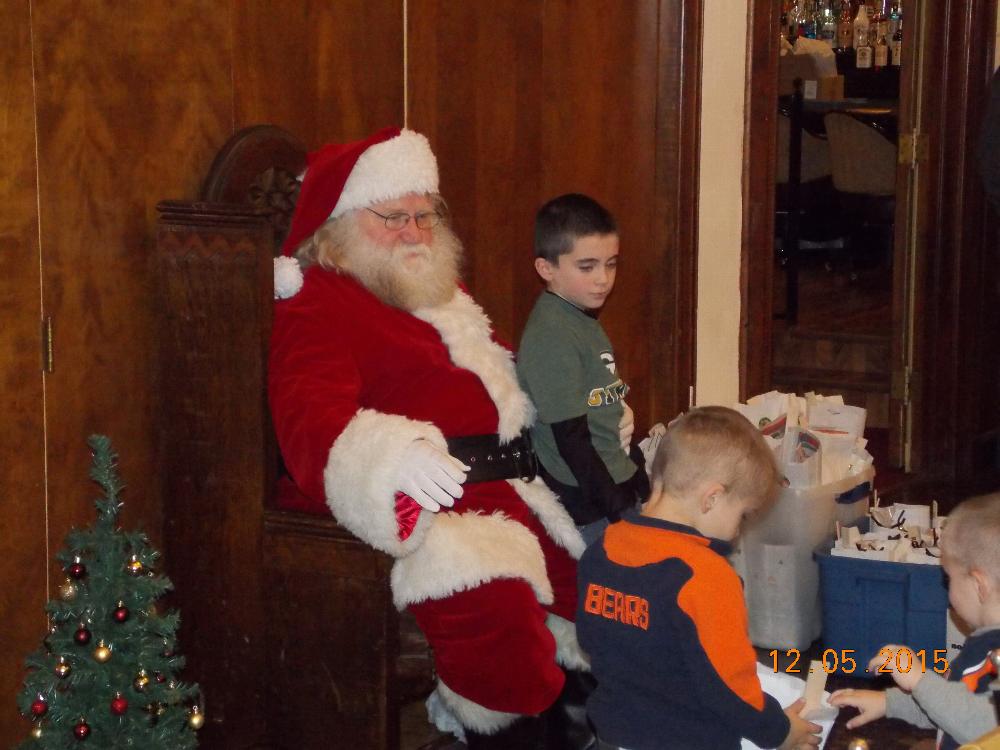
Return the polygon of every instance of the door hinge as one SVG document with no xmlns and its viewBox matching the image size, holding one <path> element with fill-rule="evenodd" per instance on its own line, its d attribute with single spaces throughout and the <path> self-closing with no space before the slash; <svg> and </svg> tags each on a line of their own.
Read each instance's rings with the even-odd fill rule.
<svg viewBox="0 0 1000 750">
<path fill-rule="evenodd" d="M 53 322 L 51 316 L 46 316 L 42 322 L 42 371 L 50 374 L 54 372 Z"/>
<path fill-rule="evenodd" d="M 903 368 L 894 370 L 892 374 L 891 389 L 891 397 L 896 400 L 904 404 L 908 403 L 909 389 L 909 366 Z"/>
<path fill-rule="evenodd" d="M 916 131 L 905 133 L 898 135 L 898 163 L 912 166 L 922 162 L 926 162 L 929 158 L 929 140 L 927 134 Z"/>
<path fill-rule="evenodd" d="M 905 405 L 910 404 L 914 399 L 916 392 L 919 387 L 919 374 L 908 366 L 900 370 L 893 371 L 891 387 L 891 397 L 900 401 Z"/>
</svg>

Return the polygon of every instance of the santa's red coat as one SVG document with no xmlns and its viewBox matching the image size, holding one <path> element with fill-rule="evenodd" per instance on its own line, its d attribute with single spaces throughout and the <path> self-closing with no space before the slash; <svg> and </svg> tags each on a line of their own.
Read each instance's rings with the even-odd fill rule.
<svg viewBox="0 0 1000 750">
<path fill-rule="evenodd" d="M 448 304 L 411 313 L 385 304 L 351 277 L 314 266 L 306 271 L 303 287 L 296 296 L 276 303 L 270 353 L 269 398 L 282 456 L 294 482 L 283 486 L 281 505 L 314 512 L 332 511 L 339 522 L 365 541 L 397 558 L 391 578 L 395 603 L 413 610 L 434 648 L 444 702 L 465 726 L 487 731 L 503 724 L 509 715 L 542 711 L 557 697 L 563 677 L 554 662 L 556 645 L 567 666 L 580 666 L 571 621 L 575 608 L 575 558 L 583 547 L 572 521 L 540 480 L 528 484 L 520 480 L 468 484 L 453 510 L 436 514 L 421 511 L 412 532 L 401 535 L 395 511 L 399 458 L 414 439 L 425 438 L 445 448 L 445 437 L 499 433 L 504 441 L 514 437 L 533 420 L 533 408 L 517 382 L 510 352 L 494 340 L 487 317 L 468 295 L 459 290 Z"/>
</svg>

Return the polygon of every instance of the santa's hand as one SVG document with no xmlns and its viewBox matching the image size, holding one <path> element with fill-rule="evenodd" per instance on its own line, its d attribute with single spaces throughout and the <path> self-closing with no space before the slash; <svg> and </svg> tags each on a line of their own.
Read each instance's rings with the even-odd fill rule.
<svg viewBox="0 0 1000 750">
<path fill-rule="evenodd" d="M 633 410 L 622 400 L 623 414 L 618 426 L 621 448 L 628 452 L 635 427 Z"/>
<path fill-rule="evenodd" d="M 417 439 L 407 448 L 400 461 L 397 476 L 397 486 L 399 490 L 409 496 L 425 509 L 432 512 L 437 512 L 443 507 L 452 507 L 456 499 L 461 497 L 463 493 L 462 486 L 470 469 L 445 451 L 425 439 Z"/>
</svg>

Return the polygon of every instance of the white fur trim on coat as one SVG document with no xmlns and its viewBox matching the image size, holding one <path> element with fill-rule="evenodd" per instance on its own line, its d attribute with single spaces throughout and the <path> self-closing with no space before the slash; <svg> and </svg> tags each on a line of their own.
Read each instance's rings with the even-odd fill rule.
<svg viewBox="0 0 1000 750">
<path fill-rule="evenodd" d="M 452 300 L 443 305 L 415 310 L 413 314 L 433 326 L 439 333 L 455 364 L 476 374 L 481 380 L 496 406 L 499 414 L 498 433 L 502 442 L 508 442 L 534 421 L 535 409 L 518 383 L 512 353 L 491 339 L 491 324 L 483 310 L 466 294 L 459 289 Z"/>
<path fill-rule="evenodd" d="M 519 479 L 508 480 L 525 503 L 539 519 L 551 538 L 560 546 L 567 550 L 574 559 L 579 559 L 586 547 L 583 538 L 565 508 L 559 501 L 557 497 L 539 477 L 529 483 Z"/>
<path fill-rule="evenodd" d="M 363 408 L 352 419 L 331 447 L 324 475 L 324 484 L 328 504 L 338 522 L 370 545 L 395 557 L 403 556 L 420 546 L 433 522 L 435 514 L 421 512 L 411 535 L 405 540 L 400 540 L 395 512 L 395 494 L 399 485 L 397 474 L 401 456 L 414 440 L 425 438 L 446 451 L 446 442 L 440 430 L 432 424 Z"/>
<path fill-rule="evenodd" d="M 455 731 L 450 727 L 457 723 L 460 727 L 470 729 L 481 734 L 494 734 L 510 725 L 519 718 L 520 714 L 498 711 L 484 707 L 458 694 L 439 679 L 436 689 L 426 703 L 431 722 L 444 731 Z M 438 700 L 432 700 L 436 695 Z"/>
<path fill-rule="evenodd" d="M 546 618 L 546 625 L 555 638 L 557 648 L 556 653 L 556 663 L 569 670 L 590 671 L 590 663 L 588 655 L 582 650 L 577 639 L 575 624 L 553 613 L 549 613 Z"/>
<path fill-rule="evenodd" d="M 296 258 L 288 256 L 275 257 L 273 262 L 274 282 L 274 299 L 287 299 L 296 295 L 303 285 L 304 277 L 299 263 Z"/>
<path fill-rule="evenodd" d="M 436 515 L 420 546 L 410 554 L 397 560 L 392 569 L 391 580 L 394 602 L 398 609 L 430 599 L 440 599 L 457 592 L 472 589 L 488 581 L 500 578 L 521 578 L 531 585 L 540 604 L 553 603 L 553 591 L 548 580 L 544 557 L 538 540 L 528 528 L 498 512 L 488 515 L 471 512 L 462 514 L 442 511 Z"/>
<path fill-rule="evenodd" d="M 361 154 L 349 175 L 339 199 L 329 218 L 335 218 L 347 212 L 412 193 L 422 194 L 438 192 L 438 171 L 436 159 L 425 136 L 410 130 L 402 130 L 398 136 L 371 146 Z"/>
</svg>

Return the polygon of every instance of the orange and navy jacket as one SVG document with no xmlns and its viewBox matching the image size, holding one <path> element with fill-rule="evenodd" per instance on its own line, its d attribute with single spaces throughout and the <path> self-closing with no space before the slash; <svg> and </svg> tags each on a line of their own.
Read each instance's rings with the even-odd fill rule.
<svg viewBox="0 0 1000 750">
<path fill-rule="evenodd" d="M 946 680 L 961 682 L 972 693 L 978 694 L 987 693 L 991 688 L 991 684 L 998 674 L 989 657 L 991 652 L 1000 647 L 1000 627 L 982 631 L 978 630 L 967 638 L 960 652 L 952 662 L 946 676 Z M 961 744 L 945 732 L 938 746 L 939 750 L 956 750 Z"/>
<path fill-rule="evenodd" d="M 742 736 L 767 749 L 779 746 L 789 731 L 789 721 L 776 700 L 763 692 L 756 674 L 756 657 L 747 633 L 747 617 L 740 580 L 724 557 L 731 551 L 727 543 L 704 537 L 691 527 L 633 514 L 606 529 L 604 536 L 588 548 L 579 562 L 579 600 L 576 623 L 580 645 L 588 652 L 598 685 L 588 701 L 588 713 L 603 741 L 633 750 L 723 750 L 740 748 Z"/>
</svg>

